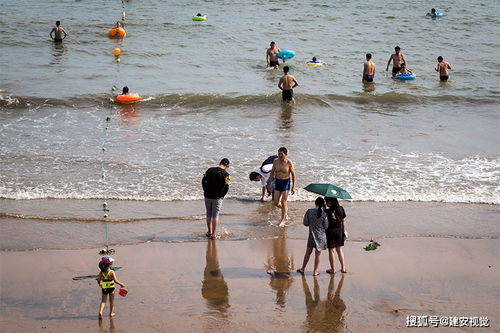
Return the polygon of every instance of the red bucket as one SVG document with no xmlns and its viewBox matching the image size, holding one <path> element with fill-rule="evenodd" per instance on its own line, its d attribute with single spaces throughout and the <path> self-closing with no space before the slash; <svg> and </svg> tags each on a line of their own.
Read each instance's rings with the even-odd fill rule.
<svg viewBox="0 0 500 333">
<path fill-rule="evenodd" d="M 128 291 L 126 289 L 122 288 L 119 290 L 119 295 L 125 297 L 128 293 Z"/>
</svg>

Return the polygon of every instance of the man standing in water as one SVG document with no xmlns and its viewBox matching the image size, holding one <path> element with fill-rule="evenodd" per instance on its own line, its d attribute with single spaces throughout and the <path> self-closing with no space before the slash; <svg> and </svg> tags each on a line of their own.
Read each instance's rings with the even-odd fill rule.
<svg viewBox="0 0 500 333">
<path fill-rule="evenodd" d="M 288 102 L 289 103 L 293 101 L 293 88 L 297 87 L 298 86 L 298 82 L 295 77 L 289 74 L 288 75 L 289 70 L 289 66 L 285 66 L 283 69 L 284 73 L 284 75 L 280 78 L 278 86 L 282 91 L 282 98 L 284 102 Z"/>
<path fill-rule="evenodd" d="M 285 224 L 285 220 L 288 219 L 288 211 L 287 202 L 288 194 L 291 187 L 291 194 L 295 194 L 296 184 L 296 175 L 294 166 L 292 162 L 287 156 L 287 149 L 281 146 L 278 150 L 278 158 L 274 160 L 269 180 L 271 183 L 274 179 L 274 203 L 277 207 L 281 207 L 282 212 L 279 226 L 283 227 Z"/>
<path fill-rule="evenodd" d="M 375 73 L 375 65 L 373 61 L 371 60 L 372 56 L 369 52 L 367 55 L 366 53 L 366 61 L 364 62 L 363 79 L 362 78 L 363 83 L 369 83 L 373 82 Z"/>
<path fill-rule="evenodd" d="M 391 55 L 389 59 L 386 67 L 386 71 L 388 71 L 388 68 L 392 60 L 393 63 L 392 74 L 394 77 L 401 69 L 401 65 L 402 63 L 406 63 L 406 60 L 404 56 L 400 51 L 401 50 L 399 46 L 395 46 L 395 53 Z"/>
<path fill-rule="evenodd" d="M 224 197 L 227 193 L 231 182 L 228 172 L 225 170 L 229 168 L 230 161 L 226 158 L 223 158 L 217 167 L 210 167 L 205 173 L 202 180 L 202 184 L 204 192 L 206 211 L 207 232 L 206 236 L 212 239 L 218 238 L 216 232 L 218 224 L 219 213 L 221 208 Z"/>
<path fill-rule="evenodd" d="M 437 67 L 434 69 L 438 72 L 439 72 L 440 77 L 440 81 L 447 81 L 449 77 L 448 69 L 451 69 L 451 67 L 449 63 L 445 61 L 444 61 L 442 56 L 440 56 L 437 58 L 438 62 Z"/>
<path fill-rule="evenodd" d="M 61 42 L 66 38 L 68 34 L 67 34 L 62 26 L 60 26 L 60 21 L 56 21 L 56 26 L 54 27 L 53 28 L 49 34 L 49 35 L 54 42 Z M 54 36 L 52 35 L 53 33 L 54 35 Z M 64 33 L 64 37 L 63 35 Z"/>
<path fill-rule="evenodd" d="M 276 47 L 274 41 L 272 41 L 269 48 L 267 49 L 266 54 L 266 59 L 268 66 L 269 67 L 273 67 L 274 69 L 278 69 L 279 65 L 277 54 L 280 50 L 280 48 Z"/>
</svg>

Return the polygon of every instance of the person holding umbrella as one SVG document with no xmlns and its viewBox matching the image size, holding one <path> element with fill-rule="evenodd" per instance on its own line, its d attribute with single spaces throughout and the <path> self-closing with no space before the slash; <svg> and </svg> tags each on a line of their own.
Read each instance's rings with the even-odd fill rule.
<svg viewBox="0 0 500 333">
<path fill-rule="evenodd" d="M 330 274 L 335 274 L 334 263 L 335 262 L 334 255 L 334 251 L 336 251 L 338 256 L 341 267 L 341 272 L 346 273 L 344 257 L 342 248 L 346 239 L 345 226 L 345 218 L 346 216 L 344 208 L 338 202 L 337 198 L 325 197 L 325 201 L 327 208 L 325 209 L 328 219 L 328 227 L 326 230 L 327 244 L 329 255 L 330 268 L 325 271 Z"/>
</svg>

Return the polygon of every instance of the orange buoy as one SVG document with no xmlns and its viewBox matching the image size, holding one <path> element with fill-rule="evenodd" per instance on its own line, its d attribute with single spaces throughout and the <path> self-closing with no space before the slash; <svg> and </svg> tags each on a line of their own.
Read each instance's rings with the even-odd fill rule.
<svg viewBox="0 0 500 333">
<path fill-rule="evenodd" d="M 116 101 L 120 103 L 130 103 L 137 102 L 142 98 L 137 94 L 126 94 L 124 95 L 120 95 L 116 96 Z"/>
<path fill-rule="evenodd" d="M 121 28 L 113 28 L 109 30 L 108 31 L 108 36 L 112 38 L 122 38 L 126 36 L 126 32 L 125 29 Z"/>
<path fill-rule="evenodd" d="M 121 52 L 120 48 L 115 48 L 113 51 L 113 53 L 115 57 L 119 57 L 121 53 Z"/>
</svg>

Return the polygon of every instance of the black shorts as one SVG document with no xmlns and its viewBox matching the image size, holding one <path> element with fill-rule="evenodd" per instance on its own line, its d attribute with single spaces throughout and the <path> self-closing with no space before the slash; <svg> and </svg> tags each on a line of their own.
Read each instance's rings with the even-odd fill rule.
<svg viewBox="0 0 500 333">
<path fill-rule="evenodd" d="M 269 67 L 272 67 L 279 66 L 279 62 L 277 61 L 270 61 L 269 63 Z"/>
<path fill-rule="evenodd" d="M 58 38 L 53 40 L 53 41 L 57 43 L 59 43 L 63 41 L 63 39 Z"/>
<path fill-rule="evenodd" d="M 448 75 L 443 75 L 445 76 L 440 76 L 440 81 L 446 81 L 450 78 L 449 77 Z"/>
<path fill-rule="evenodd" d="M 110 294 L 114 292 L 115 288 L 105 288 L 107 289 L 102 289 L 102 293 L 105 294 Z"/>
<path fill-rule="evenodd" d="M 393 67 L 392 70 L 392 74 L 394 75 L 398 73 L 399 73 L 399 72 L 401 69 L 401 67 Z"/>
<path fill-rule="evenodd" d="M 375 75 L 371 75 L 365 74 L 363 78 L 365 82 L 373 82 L 374 76 Z"/>
<path fill-rule="evenodd" d="M 282 97 L 283 101 L 292 101 L 293 99 L 293 89 L 288 89 L 286 90 L 282 90 Z"/>
</svg>

